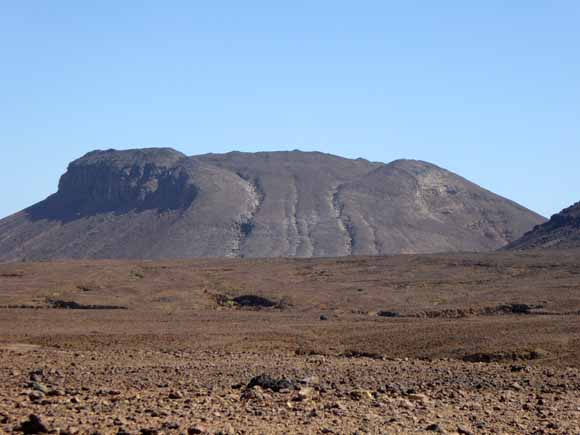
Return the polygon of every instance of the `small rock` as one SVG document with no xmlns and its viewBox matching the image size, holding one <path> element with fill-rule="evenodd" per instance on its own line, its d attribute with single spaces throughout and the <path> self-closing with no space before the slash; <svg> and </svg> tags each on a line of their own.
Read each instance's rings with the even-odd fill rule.
<svg viewBox="0 0 580 435">
<path fill-rule="evenodd" d="M 353 390 L 355 391 L 351 391 L 350 395 L 351 399 L 359 401 L 360 400 L 369 400 L 373 399 L 373 397 L 372 393 L 366 390 Z"/>
<path fill-rule="evenodd" d="M 127 422 L 124 418 L 118 417 L 116 417 L 113 422 L 114 425 L 117 426 L 123 426 L 127 424 Z"/>
<path fill-rule="evenodd" d="M 519 383 L 515 382 L 510 385 L 511 388 L 517 391 L 521 391 L 522 390 L 522 386 Z"/>
<path fill-rule="evenodd" d="M 36 382 L 32 382 L 31 385 L 31 387 L 33 390 L 42 392 L 43 394 L 47 394 L 49 391 L 48 387 L 43 384 Z"/>
<path fill-rule="evenodd" d="M 428 426 L 427 426 L 426 430 L 428 431 L 442 433 L 444 432 L 440 425 L 436 424 L 432 424 Z"/>
<path fill-rule="evenodd" d="M 48 429 L 40 417 L 34 414 L 31 414 L 28 420 L 23 422 L 16 430 L 25 434 L 33 434 L 48 433 Z"/>
<path fill-rule="evenodd" d="M 34 402 L 39 402 L 43 400 L 45 396 L 44 393 L 43 393 L 39 391 L 32 391 L 29 395 L 30 400 Z"/>
<path fill-rule="evenodd" d="M 408 394 L 407 397 L 410 401 L 414 402 L 418 402 L 424 404 L 428 403 L 429 401 L 429 397 L 423 394 L 417 393 L 415 394 Z"/>
<path fill-rule="evenodd" d="M 226 424 L 223 429 L 220 430 L 216 432 L 216 435 L 236 435 L 236 431 L 235 430 L 231 424 Z"/>
<path fill-rule="evenodd" d="M 318 385 L 320 382 L 320 380 L 318 376 L 309 376 L 304 378 L 303 378 L 298 382 L 305 385 Z"/>
<path fill-rule="evenodd" d="M 247 386 L 248 390 L 249 389 L 255 386 L 258 386 L 264 389 L 268 389 L 277 392 L 284 390 L 292 389 L 294 387 L 294 383 L 287 379 L 276 379 L 271 376 L 266 374 L 262 374 L 251 379 Z"/>
<path fill-rule="evenodd" d="M 38 382 L 42 381 L 43 375 L 43 371 L 42 369 L 38 369 L 31 372 L 30 373 L 29 377 L 32 382 Z"/>
<path fill-rule="evenodd" d="M 294 400 L 299 401 L 303 401 L 308 399 L 312 397 L 314 390 L 310 387 L 301 387 L 299 391 L 297 393 Z"/>
<path fill-rule="evenodd" d="M 208 433 L 207 428 L 204 426 L 200 425 L 196 425 L 191 427 L 188 429 L 188 435 L 197 435 L 204 434 Z"/>
<path fill-rule="evenodd" d="M 404 409 L 411 410 L 415 409 L 415 405 L 410 401 L 406 399 L 402 399 L 398 402 L 398 406 Z"/>
</svg>

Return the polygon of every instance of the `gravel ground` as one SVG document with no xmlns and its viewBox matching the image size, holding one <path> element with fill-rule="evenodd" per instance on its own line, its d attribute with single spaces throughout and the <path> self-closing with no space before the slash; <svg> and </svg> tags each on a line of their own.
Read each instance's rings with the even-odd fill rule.
<svg viewBox="0 0 580 435">
<path fill-rule="evenodd" d="M 426 433 L 493 434 L 580 434 L 580 372 L 575 369 L 558 369 L 517 364 L 469 363 L 450 360 L 431 361 L 407 359 L 393 360 L 313 355 L 211 352 L 149 351 L 140 343 L 133 348 L 120 351 L 80 351 L 47 349 L 15 344 L 4 347 L 0 354 L 0 429 L 6 433 L 117 434 L 312 434 L 403 434 Z M 269 385 L 249 387 L 250 381 L 263 373 L 272 381 L 285 380 L 280 390 Z"/>
</svg>

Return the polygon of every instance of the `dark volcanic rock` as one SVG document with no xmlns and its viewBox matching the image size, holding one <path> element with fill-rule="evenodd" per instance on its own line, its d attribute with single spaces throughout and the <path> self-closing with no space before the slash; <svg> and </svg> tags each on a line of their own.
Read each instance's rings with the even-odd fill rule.
<svg viewBox="0 0 580 435">
<path fill-rule="evenodd" d="M 46 426 L 42 421 L 40 417 L 34 414 L 31 414 L 28 420 L 23 422 L 20 426 L 16 428 L 16 430 L 25 434 L 35 434 L 48 433 L 48 430 Z"/>
<path fill-rule="evenodd" d="M 71 163 L 60 181 L 58 192 L 38 204 L 0 221 L 0 261 L 57 259 L 62 258 L 174 258 L 209 256 L 273 257 L 278 256 L 326 256 L 492 250 L 504 246 L 545 220 L 536 214 L 439 167 L 420 161 L 400 160 L 387 164 L 347 159 L 320 153 L 289 152 L 212 154 L 191 157 L 166 148 L 119 151 L 94 151 Z"/>
<path fill-rule="evenodd" d="M 256 386 L 276 392 L 286 389 L 291 389 L 295 387 L 295 383 L 287 379 L 278 379 L 266 374 L 262 374 L 251 379 L 247 386 L 248 390 Z"/>
<path fill-rule="evenodd" d="M 508 245 L 506 249 L 516 250 L 542 248 L 575 248 L 580 247 L 580 201 L 572 206 L 552 216 L 549 221 L 541 225 L 535 227 L 521 238 Z"/>
</svg>

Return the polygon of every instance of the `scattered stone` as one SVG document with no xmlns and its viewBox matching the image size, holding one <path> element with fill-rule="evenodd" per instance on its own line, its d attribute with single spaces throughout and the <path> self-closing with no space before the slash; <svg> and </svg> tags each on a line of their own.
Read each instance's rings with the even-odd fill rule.
<svg viewBox="0 0 580 435">
<path fill-rule="evenodd" d="M 358 401 L 365 400 L 369 400 L 373 399 L 373 396 L 371 392 L 366 390 L 354 390 L 350 392 L 350 396 L 352 400 Z"/>
<path fill-rule="evenodd" d="M 18 428 L 14 429 L 25 434 L 35 434 L 48 433 L 49 431 L 47 427 L 40 417 L 34 414 L 31 414 L 26 422 L 25 420 Z"/>
<path fill-rule="evenodd" d="M 236 435 L 236 432 L 232 425 L 228 423 L 220 430 L 216 432 L 216 435 Z"/>
<path fill-rule="evenodd" d="M 301 387 L 297 393 L 294 399 L 294 400 L 299 401 L 303 401 L 309 399 L 313 396 L 314 390 L 310 387 Z"/>
<path fill-rule="evenodd" d="M 35 382 L 41 382 L 43 378 L 43 370 L 41 369 L 37 369 L 32 371 L 31 371 L 29 375 L 30 381 Z"/>
<path fill-rule="evenodd" d="M 444 431 L 440 425 L 438 424 L 431 424 L 425 428 L 428 431 L 440 433 L 444 433 Z"/>
<path fill-rule="evenodd" d="M 191 427 L 188 429 L 188 435 L 196 435 L 207 434 L 208 432 L 207 428 L 204 426 L 200 425 L 196 425 Z"/>
<path fill-rule="evenodd" d="M 173 391 L 168 394 L 169 399 L 176 400 L 181 399 L 184 397 L 182 393 L 178 391 Z"/>
<path fill-rule="evenodd" d="M 31 388 L 36 391 L 43 392 L 41 393 L 46 394 L 49 392 L 49 388 L 43 384 L 42 384 L 38 382 L 32 382 L 31 384 Z"/>
<path fill-rule="evenodd" d="M 247 388 L 250 389 L 256 386 L 276 392 L 280 392 L 282 390 L 289 390 L 294 388 L 295 384 L 291 380 L 285 379 L 278 379 L 266 374 L 263 374 L 256 377 L 252 378 L 248 384 L 247 383 Z"/>
<path fill-rule="evenodd" d="M 410 401 L 414 402 L 418 402 L 423 404 L 427 404 L 430 400 L 428 396 L 427 396 L 423 394 L 416 393 L 412 394 L 408 394 L 407 397 Z"/>
<path fill-rule="evenodd" d="M 39 391 L 31 391 L 29 395 L 30 400 L 34 402 L 39 402 L 43 400 L 45 396 L 44 393 L 43 393 Z"/>
<path fill-rule="evenodd" d="M 248 401 L 252 400 L 256 401 L 260 401 L 264 399 L 264 396 L 260 388 L 256 386 L 245 390 L 241 395 L 241 399 Z"/>
<path fill-rule="evenodd" d="M 341 356 L 347 358 L 366 358 L 378 360 L 384 360 L 383 355 L 374 352 L 370 352 L 354 350 L 349 350 L 344 352 L 339 356 Z"/>
<path fill-rule="evenodd" d="M 299 380 L 299 383 L 305 385 L 316 385 L 320 384 L 320 378 L 317 376 L 309 376 Z"/>
</svg>

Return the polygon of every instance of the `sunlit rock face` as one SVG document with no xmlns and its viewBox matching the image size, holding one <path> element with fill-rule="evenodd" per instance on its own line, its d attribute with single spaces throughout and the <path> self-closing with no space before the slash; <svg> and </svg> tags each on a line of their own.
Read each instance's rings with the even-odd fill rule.
<svg viewBox="0 0 580 435">
<path fill-rule="evenodd" d="M 571 206 L 552 216 L 549 221 L 535 227 L 519 239 L 509 244 L 506 249 L 518 250 L 533 249 L 542 249 L 551 248 L 555 249 L 564 248 L 576 248 L 580 247 L 580 202 Z"/>
<path fill-rule="evenodd" d="M 348 159 L 321 153 L 287 152 L 210 154 L 190 157 L 169 148 L 94 151 L 71 163 L 60 181 L 58 191 L 47 199 L 0 221 L 0 261 L 76 258 L 182 258 L 205 256 L 265 257 L 293 256 L 307 257 L 495 250 L 515 240 L 545 219 L 513 202 L 498 196 L 444 169 L 428 163 L 414 160 L 398 160 L 388 164 Z"/>
</svg>

